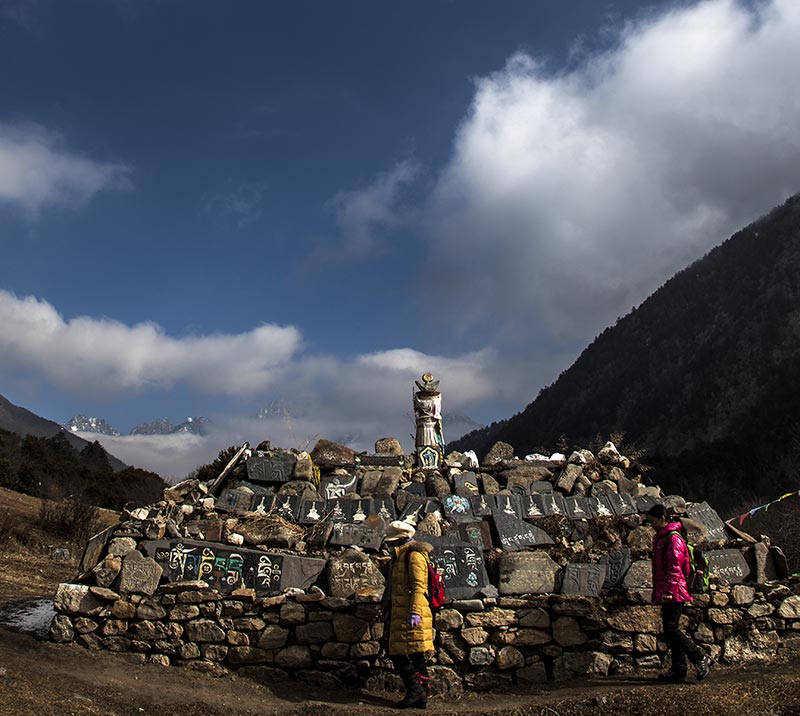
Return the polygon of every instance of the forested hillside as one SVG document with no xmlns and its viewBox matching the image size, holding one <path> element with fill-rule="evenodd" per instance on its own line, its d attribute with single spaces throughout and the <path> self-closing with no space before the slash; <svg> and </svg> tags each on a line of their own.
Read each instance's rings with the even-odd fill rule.
<svg viewBox="0 0 800 716">
<path fill-rule="evenodd" d="M 129 503 L 139 506 L 157 501 L 167 484 L 157 475 L 137 468 L 112 469 L 106 452 L 98 442 L 88 443 L 80 452 L 74 449 L 63 431 L 53 437 L 21 436 L 0 428 L 0 486 L 35 496 L 58 500 L 69 497 L 97 506 L 118 510 Z"/>
<path fill-rule="evenodd" d="M 800 438 L 800 203 L 799 194 L 752 225 L 740 231 L 694 264 L 674 276 L 635 310 L 599 335 L 570 368 L 520 413 L 510 419 L 469 434 L 449 445 L 448 449 L 474 449 L 482 456 L 496 439 L 513 444 L 518 455 L 554 449 L 562 434 L 572 444 L 586 446 L 598 435 L 625 432 L 626 440 L 648 450 L 648 462 L 654 466 L 653 480 L 690 498 L 716 498 L 719 505 L 731 504 L 756 495 L 768 495 L 785 487 L 797 489 L 796 457 Z"/>
</svg>

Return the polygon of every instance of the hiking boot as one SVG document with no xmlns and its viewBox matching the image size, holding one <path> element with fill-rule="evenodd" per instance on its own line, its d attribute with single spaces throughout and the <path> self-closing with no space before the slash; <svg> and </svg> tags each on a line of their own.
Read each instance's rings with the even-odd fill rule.
<svg viewBox="0 0 800 716">
<path fill-rule="evenodd" d="M 712 666 L 714 662 L 710 657 L 706 655 L 701 658 L 695 665 L 696 674 L 698 681 L 703 681 L 709 673 Z"/>
<path fill-rule="evenodd" d="M 411 708 L 423 709 L 427 709 L 427 693 L 421 689 L 418 691 L 410 692 L 395 706 L 400 709 L 413 709 Z"/>
<path fill-rule="evenodd" d="M 678 673 L 671 671 L 661 673 L 657 675 L 657 680 L 661 682 L 672 683 L 686 683 L 686 675 Z"/>
</svg>

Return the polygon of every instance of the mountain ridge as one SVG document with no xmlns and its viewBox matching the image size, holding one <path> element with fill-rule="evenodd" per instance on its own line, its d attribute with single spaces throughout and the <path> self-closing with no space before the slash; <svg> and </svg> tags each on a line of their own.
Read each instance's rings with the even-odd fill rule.
<svg viewBox="0 0 800 716">
<path fill-rule="evenodd" d="M 800 434 L 793 412 L 800 401 L 800 194 L 736 233 L 688 267 L 676 273 L 638 307 L 599 334 L 570 367 L 518 414 L 449 443 L 448 449 L 474 449 L 482 456 L 496 440 L 510 443 L 521 455 L 556 443 L 563 434 L 576 444 L 588 444 L 595 436 L 624 431 L 627 439 L 649 452 L 662 484 L 672 483 L 692 496 L 688 477 L 679 473 L 690 471 L 707 487 L 723 481 L 755 489 L 769 489 L 749 482 L 747 475 L 769 465 L 777 486 L 792 484 L 789 448 Z"/>
<path fill-rule="evenodd" d="M 70 445 L 79 452 L 83 450 L 92 443 L 67 430 L 60 424 L 37 415 L 29 410 L 14 404 L 2 395 L 0 395 L 0 428 L 21 436 L 30 435 L 45 438 L 50 438 L 60 433 L 64 435 Z M 116 471 L 122 470 L 128 467 L 125 463 L 106 451 L 110 466 Z"/>
</svg>

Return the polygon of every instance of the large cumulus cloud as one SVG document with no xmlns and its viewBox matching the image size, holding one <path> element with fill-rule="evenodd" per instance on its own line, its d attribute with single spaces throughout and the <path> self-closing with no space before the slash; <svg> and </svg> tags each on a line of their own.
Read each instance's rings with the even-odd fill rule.
<svg viewBox="0 0 800 716">
<path fill-rule="evenodd" d="M 436 300 L 453 315 L 468 317 L 504 342 L 524 334 L 528 343 L 561 337 L 587 339 L 639 302 L 670 275 L 800 188 L 800 87 L 793 75 L 800 62 L 800 4 L 789 0 L 745 4 L 731 0 L 713 0 L 675 9 L 625 26 L 613 50 L 584 59 L 574 70 L 553 74 L 530 54 L 515 54 L 501 71 L 477 80 L 473 103 L 456 134 L 452 156 L 439 181 L 429 209 L 432 266 L 447 265 L 452 281 L 428 282 L 443 289 Z"/>
</svg>

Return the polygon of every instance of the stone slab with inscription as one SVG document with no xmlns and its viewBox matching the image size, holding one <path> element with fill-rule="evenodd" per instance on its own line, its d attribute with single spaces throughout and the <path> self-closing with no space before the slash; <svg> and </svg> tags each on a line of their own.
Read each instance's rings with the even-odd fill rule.
<svg viewBox="0 0 800 716">
<path fill-rule="evenodd" d="M 474 517 L 482 517 L 491 516 L 491 511 L 494 506 L 493 495 L 480 494 L 469 497 Z"/>
<path fill-rule="evenodd" d="M 298 519 L 299 524 L 310 525 L 315 524 L 325 517 L 326 513 L 326 501 L 321 499 L 305 499 L 301 501 Z"/>
<path fill-rule="evenodd" d="M 624 547 L 607 553 L 601 557 L 600 563 L 604 565 L 606 573 L 603 585 L 603 589 L 610 590 L 621 588 L 625 577 L 631 566 L 632 561 L 630 548 Z"/>
<path fill-rule="evenodd" d="M 587 498 L 577 496 L 575 497 L 566 497 L 564 501 L 566 506 L 567 516 L 574 520 L 587 520 L 593 517 Z"/>
<path fill-rule="evenodd" d="M 750 569 L 745 558 L 739 550 L 731 549 L 723 549 L 719 550 L 708 550 L 703 553 L 709 558 L 709 570 L 710 576 L 725 580 L 730 584 L 738 584 L 744 582 L 750 575 Z"/>
<path fill-rule="evenodd" d="M 527 552 L 505 553 L 499 558 L 498 575 L 498 587 L 500 595 L 557 593 L 559 589 L 561 567 L 546 554 L 540 551 Z"/>
<path fill-rule="evenodd" d="M 225 595 L 241 587 L 252 588 L 259 595 L 275 594 L 292 587 L 305 589 L 311 586 L 324 568 L 327 560 L 290 555 L 269 553 L 210 542 L 175 539 L 171 540 L 146 541 L 140 546 L 163 570 L 166 579 L 169 583 L 202 580 Z"/>
<path fill-rule="evenodd" d="M 473 544 L 455 542 L 445 539 L 426 535 L 423 541 L 428 542 L 434 546 L 434 550 L 430 555 L 431 561 L 443 578 L 445 589 L 446 599 L 471 599 L 480 595 L 481 590 L 490 585 L 481 548 Z"/>
<path fill-rule="evenodd" d="M 532 496 L 545 516 L 555 515 L 562 516 L 566 516 L 566 507 L 563 496 L 557 493 L 539 493 Z"/>
<path fill-rule="evenodd" d="M 455 494 L 451 494 L 444 497 L 442 502 L 443 506 L 444 516 L 454 522 L 467 521 L 471 521 L 474 519 L 469 498 Z"/>
<path fill-rule="evenodd" d="M 285 519 L 295 521 L 298 519 L 300 510 L 301 498 L 295 495 L 280 495 L 275 498 L 273 509 L 273 513 Z"/>
<path fill-rule="evenodd" d="M 79 572 L 86 572 L 98 564 L 104 548 L 114 530 L 114 526 L 106 529 L 90 538 L 86 545 L 80 564 Z"/>
<path fill-rule="evenodd" d="M 243 514 L 250 511 L 253 500 L 255 495 L 248 491 L 243 491 L 232 489 L 225 489 L 219 496 L 216 501 L 216 508 L 223 511 L 238 514 Z"/>
<path fill-rule="evenodd" d="M 643 514 L 656 505 L 663 504 L 663 501 L 652 496 L 646 495 L 635 497 L 636 511 Z"/>
<path fill-rule="evenodd" d="M 123 558 L 118 587 L 121 594 L 141 594 L 152 595 L 156 590 L 164 570 L 162 566 L 149 556 L 145 556 L 137 550 L 133 550 Z"/>
<path fill-rule="evenodd" d="M 568 563 L 565 568 L 563 575 L 561 593 L 594 597 L 599 597 L 606 575 L 605 565 L 600 563 L 590 564 Z"/>
<path fill-rule="evenodd" d="M 483 550 L 487 550 L 492 548 L 492 543 L 490 527 L 487 521 L 479 520 L 481 521 L 473 520 L 474 521 L 460 523 L 456 525 L 455 533 L 458 541 L 472 544 Z"/>
<path fill-rule="evenodd" d="M 455 475 L 453 481 L 455 494 L 459 496 L 469 498 L 480 493 L 479 492 L 478 477 L 476 473 L 470 471 L 466 471 Z"/>
<path fill-rule="evenodd" d="M 604 499 L 605 495 L 598 497 L 594 497 L 589 498 L 591 507 L 596 518 L 609 518 L 615 515 L 613 508 L 608 500 Z"/>
<path fill-rule="evenodd" d="M 637 512 L 636 504 L 631 496 L 626 494 L 620 494 L 609 492 L 600 497 L 601 501 L 606 502 L 617 516 L 626 516 L 636 514 Z"/>
<path fill-rule="evenodd" d="M 702 524 L 705 529 L 705 541 L 727 540 L 727 535 L 725 529 L 725 525 L 715 510 L 706 502 L 688 506 L 687 512 L 687 516 L 693 520 Z"/>
<path fill-rule="evenodd" d="M 259 451 L 247 459 L 246 465 L 248 480 L 258 483 L 278 483 L 287 482 L 292 479 L 297 458 L 294 454 L 287 451 L 279 451 L 263 452 Z"/>
<path fill-rule="evenodd" d="M 356 493 L 358 479 L 356 474 L 349 475 L 332 475 L 325 478 L 321 481 L 318 490 L 320 495 L 329 500 L 340 498 L 346 495 Z"/>
<path fill-rule="evenodd" d="M 272 512 L 276 504 L 276 497 L 271 494 L 256 494 L 251 501 L 250 507 L 250 511 L 258 515 L 263 515 Z"/>
<path fill-rule="evenodd" d="M 341 553 L 330 557 L 327 569 L 327 576 L 330 593 L 333 598 L 351 598 L 358 592 L 367 591 L 382 592 L 386 582 L 377 567 L 363 551 L 348 549 Z"/>
<path fill-rule="evenodd" d="M 438 501 L 432 499 L 422 498 L 416 498 L 408 503 L 398 519 L 405 521 L 409 521 L 413 524 L 432 512 L 441 511 L 441 506 Z"/>
<path fill-rule="evenodd" d="M 504 551 L 519 551 L 528 547 L 549 544 L 553 544 L 553 541 L 545 531 L 527 522 L 495 509 L 493 512 L 492 517 L 499 540 Z"/>
<path fill-rule="evenodd" d="M 387 522 L 394 520 L 396 517 L 396 511 L 394 501 L 392 498 L 373 498 L 372 505 L 372 514 L 382 517 Z"/>
<path fill-rule="evenodd" d="M 363 549 L 368 549 L 376 551 L 380 548 L 384 533 L 383 522 L 379 517 L 377 524 L 371 520 L 360 523 L 335 523 L 328 544 L 348 546 L 357 546 Z"/>
<path fill-rule="evenodd" d="M 493 510 L 500 511 L 508 515 L 521 519 L 523 515 L 522 502 L 522 496 L 518 494 L 507 494 L 499 493 L 495 495 L 488 496 L 494 503 Z"/>
<path fill-rule="evenodd" d="M 535 520 L 544 517 L 545 513 L 531 494 L 521 497 L 521 502 L 522 518 L 526 520 Z"/>
<path fill-rule="evenodd" d="M 354 462 L 356 467 L 363 467 L 372 469 L 376 468 L 391 467 L 405 467 L 406 461 L 405 455 L 387 454 L 372 454 L 363 453 L 355 455 Z"/>
</svg>

